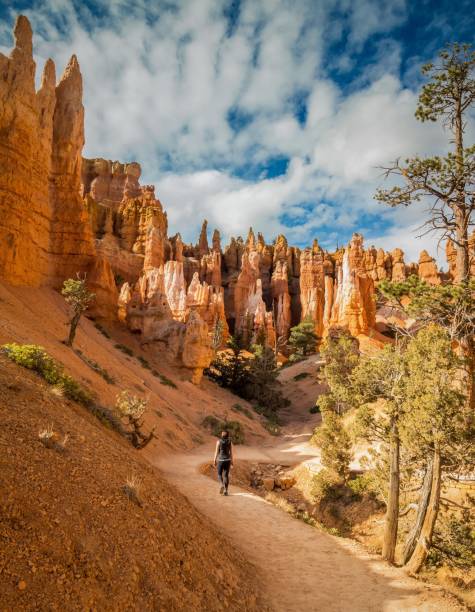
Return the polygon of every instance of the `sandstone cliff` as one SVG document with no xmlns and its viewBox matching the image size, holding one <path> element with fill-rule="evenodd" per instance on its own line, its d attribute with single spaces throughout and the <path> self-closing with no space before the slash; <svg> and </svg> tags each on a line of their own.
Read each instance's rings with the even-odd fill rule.
<svg viewBox="0 0 475 612">
<path fill-rule="evenodd" d="M 267 245 L 263 235 L 250 228 L 246 240 L 234 236 L 224 248 L 217 228 L 209 239 L 206 219 L 195 244 L 184 244 L 179 233 L 169 238 L 167 215 L 152 186 L 140 184 L 141 168 L 137 162 L 126 163 L 98 158 L 85 160 L 81 156 L 84 140 L 84 110 L 82 104 L 82 79 L 77 58 L 73 55 L 57 85 L 53 61 L 46 62 L 39 91 L 35 91 L 35 65 L 32 54 L 32 32 L 28 19 L 20 16 L 15 27 L 15 47 L 8 58 L 0 54 L 0 92 L 2 141 L 0 145 L 0 278 L 11 284 L 59 286 L 65 278 L 83 272 L 97 297 L 91 315 L 120 320 L 143 339 L 165 349 L 168 356 L 187 369 L 196 383 L 211 358 L 211 337 L 224 343 L 230 333 L 238 332 L 249 343 L 264 339 L 271 346 L 286 344 L 291 327 L 308 318 L 314 322 L 316 335 L 323 338 L 332 326 L 347 327 L 353 335 L 370 334 L 376 327 L 375 286 L 384 279 L 403 280 L 413 273 L 430 283 L 438 284 L 444 279 L 433 258 L 424 250 L 417 264 L 406 264 L 401 248 L 388 253 L 382 249 L 364 248 L 363 237 L 355 234 L 348 245 L 332 253 L 323 250 L 316 242 L 304 251 L 290 245 L 283 234 Z M 449 276 L 455 277 L 455 246 L 448 242 Z"/>
<path fill-rule="evenodd" d="M 68 275 L 86 271 L 93 261 L 94 247 L 90 225 L 87 221 L 87 212 L 80 197 L 81 152 L 84 141 L 83 129 L 82 82 L 77 60 L 73 55 L 57 87 L 54 64 L 50 59 L 46 62 L 39 91 L 35 91 L 35 64 L 32 53 L 32 29 L 26 17 L 19 16 L 14 29 L 15 46 L 8 58 L 0 53 L 0 70 L 3 76 L 0 80 L 0 128 L 2 135 L 0 146 L 0 276 L 9 283 L 37 286 L 44 284 L 58 284 Z"/>
</svg>

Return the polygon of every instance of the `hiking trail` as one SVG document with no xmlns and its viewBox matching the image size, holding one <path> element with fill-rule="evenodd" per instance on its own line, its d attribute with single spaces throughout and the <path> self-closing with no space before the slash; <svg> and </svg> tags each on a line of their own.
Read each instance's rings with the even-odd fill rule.
<svg viewBox="0 0 475 612">
<path fill-rule="evenodd" d="M 292 517 L 258 496 L 232 485 L 232 472 L 229 498 L 218 495 L 218 483 L 199 472 L 199 466 L 212 461 L 214 446 L 208 445 L 186 454 L 165 456 L 158 459 L 157 464 L 164 473 L 202 514 L 208 517 L 258 569 L 258 576 L 264 595 L 272 609 L 277 612 L 399 612 L 403 611 L 436 612 L 463 610 L 462 606 L 440 588 L 410 578 L 399 568 L 389 566 L 378 557 L 367 552 L 356 541 L 332 536 Z M 294 463 L 318 461 L 315 450 L 307 445 L 308 433 L 293 433 L 282 437 L 276 446 L 259 447 L 235 446 L 235 461 L 244 460 L 279 463 Z"/>
</svg>

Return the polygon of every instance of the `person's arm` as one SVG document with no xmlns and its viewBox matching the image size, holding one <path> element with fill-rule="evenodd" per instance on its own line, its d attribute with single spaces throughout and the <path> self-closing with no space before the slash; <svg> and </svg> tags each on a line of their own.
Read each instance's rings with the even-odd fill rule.
<svg viewBox="0 0 475 612">
<path fill-rule="evenodd" d="M 214 466 L 216 466 L 218 453 L 219 447 L 219 441 L 217 441 L 216 444 L 215 452 L 213 462 Z"/>
<path fill-rule="evenodd" d="M 230 454 L 231 462 L 231 466 L 233 466 L 234 459 L 233 454 L 233 445 L 231 441 L 230 446 Z"/>
</svg>

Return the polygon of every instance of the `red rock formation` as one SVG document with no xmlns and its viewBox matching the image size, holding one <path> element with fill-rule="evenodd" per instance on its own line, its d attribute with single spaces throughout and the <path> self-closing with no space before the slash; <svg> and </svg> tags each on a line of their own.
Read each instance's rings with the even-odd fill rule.
<svg viewBox="0 0 475 612">
<path fill-rule="evenodd" d="M 430 257 L 426 250 L 423 250 L 420 254 L 418 265 L 418 274 L 421 279 L 431 284 L 437 285 L 441 284 L 441 280 L 437 266 L 434 258 Z"/>
<path fill-rule="evenodd" d="M 402 250 L 396 247 L 391 253 L 392 272 L 391 279 L 393 281 L 402 281 L 406 279 L 407 275 L 406 270 L 406 266 L 404 262 L 404 254 Z"/>
<path fill-rule="evenodd" d="M 199 242 L 197 246 L 198 255 L 200 258 L 208 254 L 209 249 L 207 235 L 207 224 L 208 224 L 207 220 L 204 220 L 202 226 L 199 239 Z"/>
<path fill-rule="evenodd" d="M 84 109 L 82 103 L 82 78 L 76 56 L 73 55 L 64 72 L 56 89 L 56 100 L 53 121 L 53 136 L 50 181 L 50 195 L 53 205 L 50 244 L 53 259 L 53 280 L 56 284 L 91 265 L 95 252 L 91 227 L 87 211 L 80 196 L 82 151 L 84 143 Z"/>
<path fill-rule="evenodd" d="M 275 330 L 278 338 L 287 338 L 291 324 L 291 300 L 289 292 L 288 279 L 288 273 L 287 262 L 284 260 L 277 260 L 276 265 L 272 274 L 271 285 L 271 290 L 273 302 L 273 307 L 275 315 Z"/>
<path fill-rule="evenodd" d="M 141 173 L 141 166 L 136 162 L 126 164 L 101 158 L 91 159 L 84 158 L 82 170 L 82 190 L 83 196 L 90 195 L 98 203 L 104 203 L 109 205 L 118 204 L 125 198 L 132 198 L 140 196 L 141 190 L 139 180 Z"/>
<path fill-rule="evenodd" d="M 373 280 L 365 273 L 364 262 L 363 239 L 359 234 L 354 234 L 349 246 L 344 251 L 342 261 L 337 267 L 336 288 L 331 318 L 331 325 L 338 327 L 347 327 L 352 335 L 367 334 L 371 328 L 375 328 L 375 314 L 374 285 Z"/>
<path fill-rule="evenodd" d="M 89 290 L 95 294 L 95 299 L 89 309 L 89 313 L 93 316 L 109 320 L 114 320 L 117 316 L 117 307 L 119 295 L 111 267 L 107 259 L 101 256 L 95 258 L 92 268 L 87 276 L 87 283 Z"/>
<path fill-rule="evenodd" d="M 212 359 L 213 354 L 210 339 L 208 333 L 208 325 L 202 320 L 197 312 L 192 311 L 186 325 L 183 345 L 182 358 L 183 365 L 192 371 L 191 381 L 195 384 L 199 384 L 202 378 L 204 369 L 208 367 Z"/>
<path fill-rule="evenodd" d="M 39 91 L 35 93 L 35 65 L 32 55 L 32 32 L 27 17 L 19 16 L 15 26 L 15 47 L 8 58 L 0 54 L 0 71 L 4 77 L 0 81 L 0 128 L 2 135 L 0 146 L 0 276 L 10 283 L 31 285 L 60 284 L 65 277 L 87 269 L 91 264 L 94 251 L 87 215 L 79 196 L 80 153 L 83 143 L 82 81 L 76 58 L 72 57 L 57 88 L 55 81 L 55 68 L 51 59 L 46 62 Z"/>
<path fill-rule="evenodd" d="M 242 262 L 241 271 L 237 279 L 236 285 L 234 289 L 234 306 L 235 330 L 243 334 L 247 332 L 249 326 L 249 322 L 246 317 L 248 310 L 248 305 L 250 297 L 256 294 L 256 285 L 259 278 L 259 255 L 255 250 L 250 253 L 244 253 L 242 257 Z"/>
<path fill-rule="evenodd" d="M 325 281 L 323 261 L 323 252 L 315 240 L 313 247 L 305 250 L 301 253 L 300 260 L 300 297 L 302 310 L 301 315 L 303 319 L 311 318 L 315 324 L 315 332 L 320 338 L 323 334 L 324 323 L 325 295 Z M 330 308 L 331 310 L 332 297 L 326 296 L 330 300 Z M 328 319 L 330 318 L 330 314 L 328 314 Z"/>
<path fill-rule="evenodd" d="M 234 237 L 222 253 L 219 231 L 214 231 L 210 249 L 205 220 L 197 244 L 183 244 L 180 234 L 169 239 L 167 217 L 151 186 L 140 186 L 140 165 L 134 162 L 128 164 L 102 159 L 81 160 L 81 152 L 84 140 L 81 73 L 74 55 L 56 87 L 54 63 L 47 61 L 39 91 L 35 92 L 31 29 L 26 18 L 20 18 L 15 28 L 15 47 L 9 58 L 0 54 L 0 130 L 0 276 L 9 282 L 34 285 L 56 284 L 79 271 L 88 272 L 89 284 L 97 294 L 96 316 L 112 317 L 117 291 L 113 274 L 125 279 L 119 299 L 119 315 L 133 331 L 140 332 L 146 340 L 162 343 L 176 360 L 186 360 L 196 380 L 207 353 L 204 328 L 211 332 L 217 321 L 222 321 L 227 335 L 227 320 L 251 342 L 265 331 L 269 345 L 288 335 L 290 326 L 310 315 L 318 335 L 324 335 L 331 325 L 347 326 L 353 334 L 369 333 L 375 324 L 374 285 L 384 279 L 402 280 L 414 272 L 432 284 L 442 282 L 434 260 L 424 251 L 418 264 L 406 265 L 400 248 L 389 254 L 373 247 L 364 250 L 361 236 L 355 235 L 347 248 L 327 254 L 316 244 L 302 253 L 281 234 L 271 246 L 250 228 L 246 241 Z M 455 248 L 448 242 L 447 251 L 451 276 L 456 276 Z M 205 347 L 200 356 L 196 347 L 200 341 Z M 83 200 L 79 197 L 81 175 Z M 475 234 L 470 247 L 475 252 Z M 187 333 L 190 348 L 185 350 Z"/>
</svg>

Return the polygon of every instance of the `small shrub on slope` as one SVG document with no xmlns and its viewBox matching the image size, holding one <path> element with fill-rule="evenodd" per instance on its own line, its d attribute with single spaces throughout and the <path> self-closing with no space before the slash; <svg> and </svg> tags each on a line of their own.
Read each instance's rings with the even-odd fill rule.
<svg viewBox="0 0 475 612">
<path fill-rule="evenodd" d="M 3 351 L 7 356 L 11 360 L 19 365 L 36 372 L 48 383 L 57 388 L 64 396 L 85 406 L 89 407 L 93 401 L 92 394 L 70 376 L 64 373 L 62 365 L 57 362 L 45 351 L 43 347 L 36 345 L 23 345 L 12 343 L 1 346 Z"/>
<path fill-rule="evenodd" d="M 202 422 L 202 426 L 209 430 L 212 435 L 219 437 L 222 431 L 227 430 L 234 444 L 244 444 L 244 431 L 241 423 L 237 421 L 223 421 L 212 415 L 207 415 Z"/>
<path fill-rule="evenodd" d="M 143 423 L 142 418 L 147 408 L 147 401 L 135 396 L 126 390 L 117 396 L 116 401 L 116 408 L 122 417 L 126 418 L 129 426 L 131 427 L 131 431 L 126 434 L 129 438 L 135 448 L 140 449 L 144 448 L 154 437 L 154 429 L 147 436 L 142 430 Z"/>
</svg>

